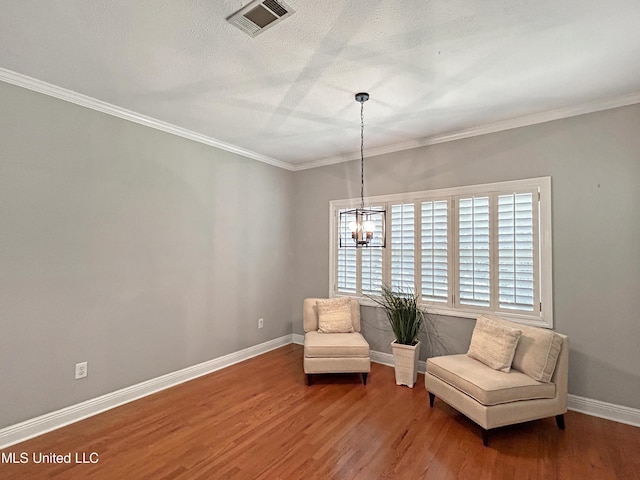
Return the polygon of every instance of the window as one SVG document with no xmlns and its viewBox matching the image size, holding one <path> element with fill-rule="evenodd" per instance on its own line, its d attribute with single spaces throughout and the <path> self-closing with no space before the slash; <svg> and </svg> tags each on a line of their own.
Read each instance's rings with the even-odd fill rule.
<svg viewBox="0 0 640 480">
<path fill-rule="evenodd" d="M 358 291 L 357 286 L 357 273 L 359 270 L 357 266 L 357 249 L 337 248 L 337 269 L 336 290 L 342 293 L 355 293 Z M 351 232 L 348 227 L 349 222 L 345 222 L 343 228 L 339 233 L 343 242 L 351 239 Z M 353 221 L 355 221 L 355 214 L 353 216 Z"/>
<path fill-rule="evenodd" d="M 535 192 L 515 194 L 500 195 L 497 202 L 498 244 L 498 296 L 500 308 L 524 311 L 535 311 L 536 294 L 536 268 L 535 253 L 537 249 L 535 245 L 536 236 L 534 235 L 537 218 L 534 200 Z"/>
<path fill-rule="evenodd" d="M 489 212 L 489 196 L 484 196 L 459 199 L 458 214 L 458 261 L 459 297 L 460 304 L 482 307 L 489 307 L 491 303 L 491 279 Z"/>
<path fill-rule="evenodd" d="M 391 237 L 390 246 L 391 264 L 390 271 L 391 279 L 390 283 L 394 291 L 414 291 L 415 265 L 415 206 L 411 203 L 404 204 L 393 204 L 390 209 L 391 223 L 390 233 Z"/>
<path fill-rule="evenodd" d="M 420 232 L 421 244 L 421 298 L 426 302 L 448 303 L 449 293 L 448 287 L 449 283 L 448 224 L 448 214 L 449 206 L 446 200 L 421 202 L 421 228 Z"/>
<path fill-rule="evenodd" d="M 383 255 L 384 249 L 380 248 L 367 248 L 362 251 L 361 257 L 362 261 L 361 292 L 365 294 L 374 295 L 381 291 L 383 280 Z M 382 223 L 380 218 L 375 218 L 374 222 L 376 231 L 380 232 L 382 229 Z M 353 248 L 344 250 L 353 250 L 355 255 L 356 249 Z M 381 208 L 381 206 L 377 206 L 374 208 Z M 349 241 L 353 241 L 350 237 Z"/>
<path fill-rule="evenodd" d="M 379 294 L 384 283 L 396 291 L 412 291 L 417 293 L 421 302 L 431 312 L 453 316 L 474 317 L 481 313 L 495 313 L 516 321 L 546 327 L 553 327 L 551 261 L 551 177 L 540 178 L 370 198 L 366 200 L 368 204 L 386 208 L 387 214 L 387 248 L 339 248 L 339 235 L 345 240 L 350 240 L 350 232 L 337 232 L 339 212 L 351 208 L 358 199 L 330 202 L 333 219 L 331 233 L 331 291 L 333 295 L 352 295 L 361 297 L 364 304 L 369 302 L 367 297 Z"/>
</svg>

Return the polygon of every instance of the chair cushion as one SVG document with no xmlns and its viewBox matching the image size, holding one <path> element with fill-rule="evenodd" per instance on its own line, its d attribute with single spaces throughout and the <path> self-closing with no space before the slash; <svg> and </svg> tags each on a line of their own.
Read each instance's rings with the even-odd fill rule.
<svg viewBox="0 0 640 480">
<path fill-rule="evenodd" d="M 427 359 L 427 372 L 468 395 L 483 405 L 487 406 L 526 400 L 555 398 L 555 384 L 538 382 L 527 375 L 516 370 L 506 373 L 489 368 L 482 363 L 464 354 L 435 357 Z"/>
<path fill-rule="evenodd" d="M 304 346 L 304 353 L 305 357 L 323 358 L 334 357 L 369 357 L 370 353 L 369 345 L 362 335 L 356 332 L 350 333 L 322 333 L 313 331 L 305 333 Z"/>
<path fill-rule="evenodd" d="M 512 362 L 518 341 L 521 334 L 521 330 L 485 317 L 481 316 L 477 319 L 472 335 L 471 343 L 467 355 L 494 369 L 504 372 L 509 372 L 511 368 Z"/>
<path fill-rule="evenodd" d="M 528 375 L 535 380 L 542 382 L 550 382 L 555 368 L 562 344 L 562 338 L 552 330 L 541 328 L 517 324 L 501 318 L 488 315 L 483 316 L 506 326 L 515 327 L 523 331 L 516 347 L 512 367 Z"/>
<path fill-rule="evenodd" d="M 318 312 L 318 331 L 324 333 L 349 333 L 354 332 L 353 324 L 351 318 L 351 299 L 347 297 L 340 297 L 328 299 L 320 299 L 316 301 Z"/>
</svg>

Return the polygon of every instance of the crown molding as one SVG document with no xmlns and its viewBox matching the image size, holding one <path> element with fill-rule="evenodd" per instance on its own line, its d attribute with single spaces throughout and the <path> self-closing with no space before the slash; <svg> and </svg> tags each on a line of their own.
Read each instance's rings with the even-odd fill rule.
<svg viewBox="0 0 640 480">
<path fill-rule="evenodd" d="M 458 140 L 548 122 L 640 103 L 640 91 L 632 94 L 606 99 L 602 99 L 575 106 L 567 107 L 478 126 L 454 132 L 371 149 L 367 149 L 367 157 L 377 156 L 415 148 Z M 346 155 L 333 157 L 305 163 L 300 165 L 295 165 L 294 170 L 297 171 L 331 165 L 359 159 L 359 152 Z"/>
<path fill-rule="evenodd" d="M 236 154 L 264 163 L 291 171 L 295 169 L 290 163 L 269 157 L 216 139 L 151 117 L 69 90 L 4 68 L 0 68 L 0 81 L 2 81 L 97 111 L 181 137 Z"/>
<path fill-rule="evenodd" d="M 223 150 L 290 171 L 299 171 L 341 163 L 359 159 L 359 154 L 355 152 L 350 154 L 326 158 L 300 164 L 294 164 L 257 153 L 216 139 L 91 97 L 0 67 L 0 80 L 5 82 L 123 119 Z M 602 99 L 574 106 L 562 108 L 474 127 L 454 132 L 371 149 L 367 150 L 367 157 L 371 157 L 442 143 L 523 127 L 640 103 L 640 91 L 632 94 L 606 99 Z"/>
</svg>

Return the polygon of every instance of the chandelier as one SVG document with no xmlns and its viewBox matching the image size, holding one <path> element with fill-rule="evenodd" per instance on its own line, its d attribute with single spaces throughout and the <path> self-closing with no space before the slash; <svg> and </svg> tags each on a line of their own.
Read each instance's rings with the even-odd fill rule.
<svg viewBox="0 0 640 480">
<path fill-rule="evenodd" d="M 386 217 L 386 212 L 383 207 L 375 207 L 365 208 L 364 197 L 364 113 L 363 115 L 364 104 L 369 98 L 369 94 L 364 92 L 355 94 L 355 100 L 360 103 L 361 132 L 360 139 L 361 180 L 360 199 L 360 207 L 353 209 L 340 211 L 339 218 L 339 247 L 372 248 L 370 247 L 384 248 L 386 245 L 385 223 Z M 351 240 L 347 239 L 350 232 Z"/>
</svg>

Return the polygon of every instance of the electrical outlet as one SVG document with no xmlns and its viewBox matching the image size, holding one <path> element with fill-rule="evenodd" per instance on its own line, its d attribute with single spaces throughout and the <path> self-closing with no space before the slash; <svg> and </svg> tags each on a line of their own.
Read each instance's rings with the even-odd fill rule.
<svg viewBox="0 0 640 480">
<path fill-rule="evenodd" d="M 259 329 L 263 328 L 264 323 L 264 319 L 263 318 L 259 318 L 258 321 L 258 327 Z"/>
<path fill-rule="evenodd" d="M 75 379 L 79 379 L 87 377 L 88 373 L 88 362 L 84 362 L 80 363 L 75 364 Z"/>
</svg>

